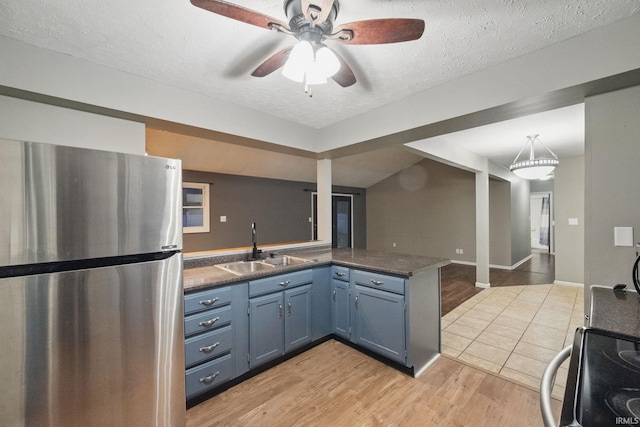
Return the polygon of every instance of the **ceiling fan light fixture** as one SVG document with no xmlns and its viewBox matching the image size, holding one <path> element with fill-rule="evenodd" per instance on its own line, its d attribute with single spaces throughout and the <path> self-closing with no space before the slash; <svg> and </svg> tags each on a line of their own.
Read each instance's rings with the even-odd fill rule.
<svg viewBox="0 0 640 427">
<path fill-rule="evenodd" d="M 303 82 L 307 85 L 314 85 L 326 83 L 328 79 L 337 73 L 341 66 L 340 62 L 335 53 L 325 46 L 320 44 L 316 51 L 313 44 L 306 40 L 301 40 L 294 46 L 289 54 L 289 57 L 283 68 L 282 73 L 285 77 L 296 82 Z"/>
<path fill-rule="evenodd" d="M 316 52 L 315 57 L 315 61 L 316 65 L 320 68 L 322 74 L 327 78 L 334 76 L 340 69 L 341 65 L 335 53 L 325 46 L 321 46 Z"/>
<path fill-rule="evenodd" d="M 547 146 L 538 139 L 538 134 L 527 136 L 527 140 L 509 168 L 511 172 L 524 179 L 532 180 L 541 179 L 549 179 L 550 175 L 559 164 L 557 157 Z M 542 146 L 551 156 L 549 157 L 535 157 L 535 142 Z M 520 156 L 528 147 L 529 151 L 529 159 L 519 160 Z"/>
<path fill-rule="evenodd" d="M 314 60 L 314 55 L 313 48 L 310 42 L 303 40 L 295 45 L 289 54 L 289 57 L 283 68 L 282 73 L 288 79 L 298 82 L 303 82 L 305 79 L 305 74 Z"/>
<path fill-rule="evenodd" d="M 323 84 L 327 83 L 327 77 L 323 71 L 320 65 L 316 62 L 310 64 L 306 71 L 305 78 L 305 83 L 308 85 L 314 85 Z"/>
</svg>

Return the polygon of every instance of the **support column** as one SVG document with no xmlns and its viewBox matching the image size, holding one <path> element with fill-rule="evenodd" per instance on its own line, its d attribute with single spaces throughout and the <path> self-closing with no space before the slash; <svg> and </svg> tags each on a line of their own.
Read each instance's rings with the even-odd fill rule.
<svg viewBox="0 0 640 427">
<path fill-rule="evenodd" d="M 485 288 L 490 287 L 489 258 L 489 252 L 490 248 L 489 243 L 489 175 L 485 167 L 485 170 L 476 172 L 475 176 L 476 202 L 476 281 L 475 286 Z"/>
<path fill-rule="evenodd" d="M 318 240 L 328 243 L 332 243 L 332 178 L 331 159 L 321 159 L 317 161 L 317 230 Z"/>
</svg>

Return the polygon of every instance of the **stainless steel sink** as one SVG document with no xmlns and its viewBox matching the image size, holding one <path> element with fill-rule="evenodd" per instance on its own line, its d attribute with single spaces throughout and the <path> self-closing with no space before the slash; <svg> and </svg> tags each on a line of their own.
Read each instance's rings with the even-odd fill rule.
<svg viewBox="0 0 640 427">
<path fill-rule="evenodd" d="M 279 266 L 289 266 L 302 264 L 309 263 L 313 263 L 313 261 L 307 259 L 291 256 L 286 255 L 277 256 L 268 258 L 264 260 L 265 263 L 269 263 L 270 265 Z"/>
<path fill-rule="evenodd" d="M 238 275 L 240 275 L 259 271 L 270 270 L 276 266 L 266 263 L 262 261 L 239 261 L 230 263 L 217 265 L 215 266 L 221 269 Z"/>
</svg>

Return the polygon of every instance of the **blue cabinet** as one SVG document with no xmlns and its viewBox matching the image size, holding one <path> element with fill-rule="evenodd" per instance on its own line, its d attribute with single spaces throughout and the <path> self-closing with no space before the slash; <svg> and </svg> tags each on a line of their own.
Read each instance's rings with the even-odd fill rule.
<svg viewBox="0 0 640 427">
<path fill-rule="evenodd" d="M 250 357 L 249 359 L 250 369 L 284 354 L 284 331 L 283 326 L 284 296 L 282 292 L 275 293 L 250 299 L 249 306 L 250 325 L 249 340 L 249 351 Z"/>
<path fill-rule="evenodd" d="M 334 334 L 382 355 L 392 360 L 405 364 L 407 360 L 406 344 L 407 318 L 405 299 L 405 280 L 398 277 L 358 270 L 350 270 L 344 267 L 332 266 L 332 329 Z"/>
<path fill-rule="evenodd" d="M 404 296 L 362 286 L 354 285 L 354 306 L 355 310 L 353 331 L 353 341 L 357 344 L 376 352 L 388 358 L 404 364 L 406 358 L 405 347 L 405 311 Z"/>
<path fill-rule="evenodd" d="M 284 298 L 286 309 L 286 314 L 284 323 L 285 329 L 285 352 L 288 352 L 311 342 L 311 284 L 284 291 Z"/>
<path fill-rule="evenodd" d="M 242 362 L 248 343 L 248 328 L 246 319 L 247 293 L 247 283 L 240 283 L 235 285 L 214 288 L 186 294 L 184 298 L 185 366 L 186 397 L 189 399 L 214 388 L 246 372 L 246 359 Z"/>
<path fill-rule="evenodd" d="M 406 360 L 406 327 L 407 321 L 405 299 L 405 280 L 398 277 L 357 270 L 351 270 L 351 281 L 353 304 L 354 311 L 352 317 L 353 327 L 352 341 L 357 344 L 376 352 L 390 359 L 404 364 Z"/>
<path fill-rule="evenodd" d="M 337 266 L 332 266 L 332 273 L 331 285 L 332 293 L 332 330 L 335 335 L 346 339 L 350 339 L 351 332 L 350 307 L 350 272 L 348 268 Z"/>
<path fill-rule="evenodd" d="M 297 272 L 251 281 L 249 287 L 249 368 L 252 369 L 287 352 L 311 342 L 311 296 L 312 270 L 305 270 Z"/>
</svg>

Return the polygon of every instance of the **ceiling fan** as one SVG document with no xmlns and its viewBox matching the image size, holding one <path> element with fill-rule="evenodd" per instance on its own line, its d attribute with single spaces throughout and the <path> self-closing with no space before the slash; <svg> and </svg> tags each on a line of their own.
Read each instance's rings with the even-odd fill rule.
<svg viewBox="0 0 640 427">
<path fill-rule="evenodd" d="M 339 0 L 284 0 L 284 8 L 288 23 L 240 6 L 220 0 L 190 0 L 193 5 L 211 12 L 233 19 L 263 28 L 291 35 L 298 39 L 298 43 L 279 51 L 268 58 L 253 71 L 251 75 L 257 77 L 265 77 L 283 66 L 283 75 L 292 80 L 305 83 L 305 91 L 309 85 L 325 83 L 329 77 L 342 87 L 348 87 L 356 83 L 356 77 L 345 60 L 325 45 L 324 41 L 334 41 L 344 44 L 358 44 L 363 45 L 395 43 L 420 39 L 424 31 L 425 25 L 424 20 L 396 18 L 363 20 L 344 24 L 334 28 L 334 22 L 340 9 Z"/>
</svg>

